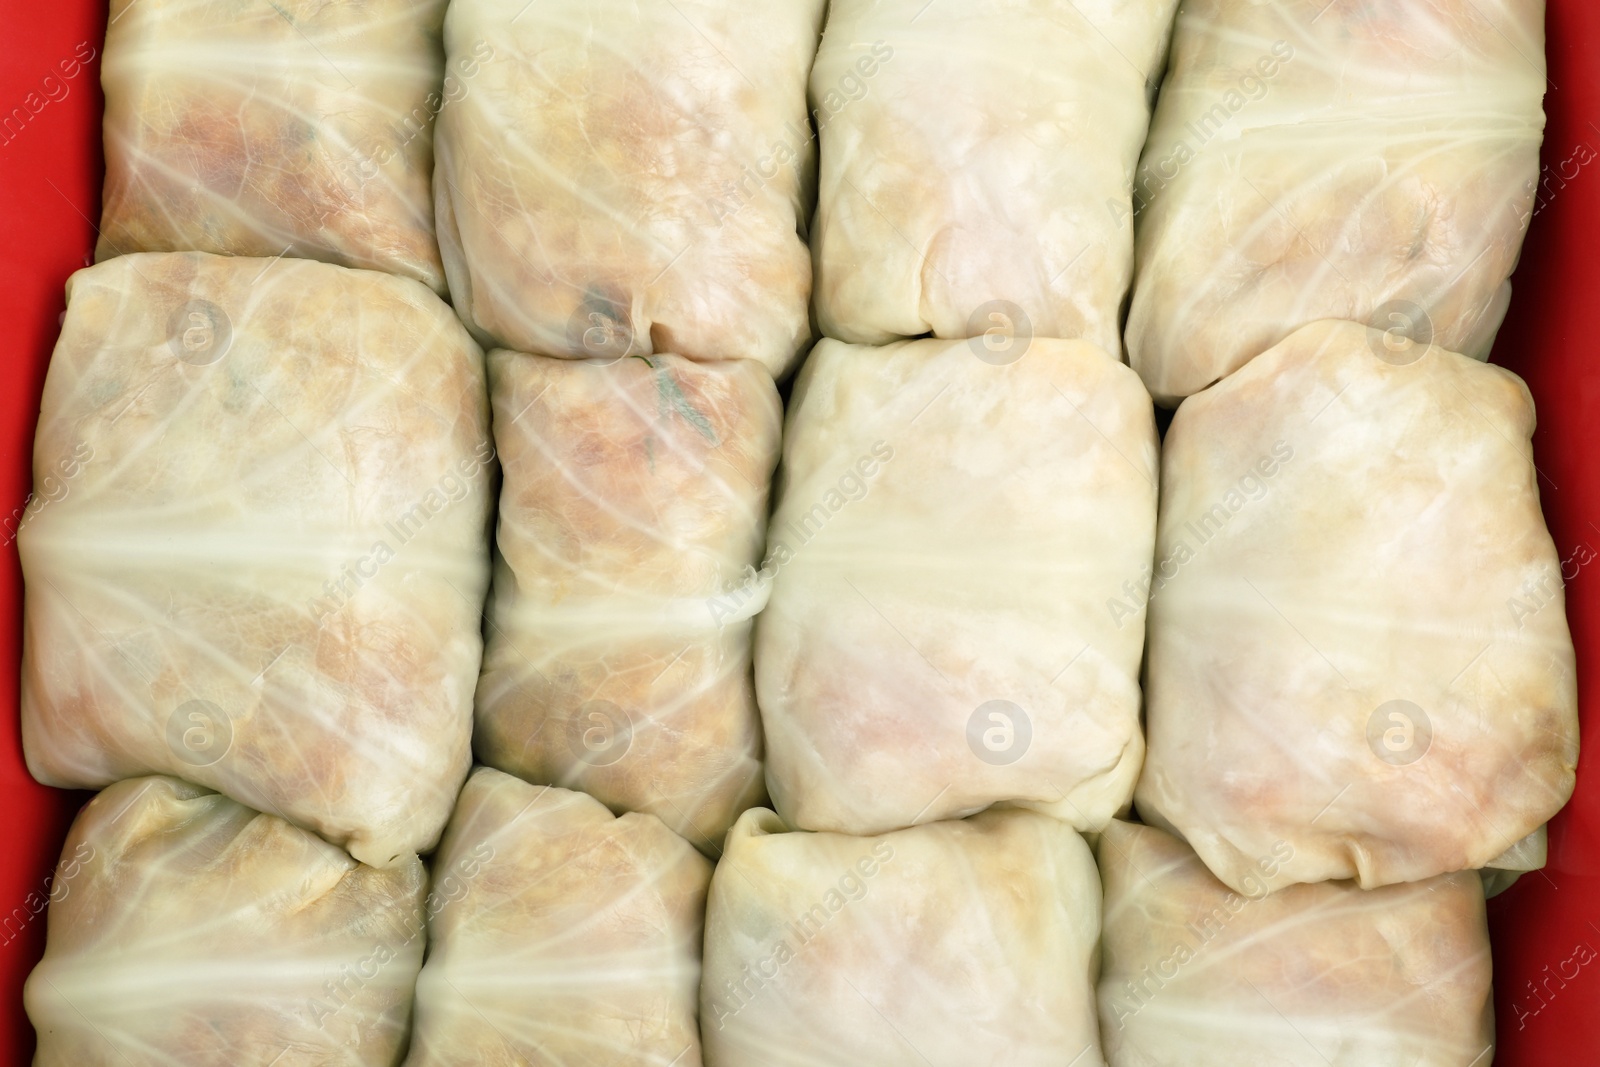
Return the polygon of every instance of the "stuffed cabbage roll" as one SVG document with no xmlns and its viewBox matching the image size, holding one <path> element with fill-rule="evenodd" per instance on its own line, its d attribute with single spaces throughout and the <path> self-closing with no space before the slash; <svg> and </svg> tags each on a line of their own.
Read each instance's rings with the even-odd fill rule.
<svg viewBox="0 0 1600 1067">
<path fill-rule="evenodd" d="M 926 334 L 958 338 L 982 335 L 997 325 L 1026 322 L 1037 336 L 1086 339 L 1113 354 L 1121 353 L 1120 316 L 1132 271 L 1133 235 L 1130 187 L 1149 121 L 1149 101 L 1162 67 L 1176 0 L 1115 0 L 1085 5 L 1066 0 L 1003 0 L 934 4 L 921 0 L 834 0 L 809 84 L 822 150 L 815 246 L 818 321 L 827 336 L 871 345 Z"/>
<path fill-rule="evenodd" d="M 443 291 L 444 276 L 434 236 L 430 183 L 433 119 L 446 102 L 459 99 L 492 49 L 463 54 L 443 71 L 439 40 L 445 0 L 365 0 L 359 3 L 289 0 L 244 5 L 217 0 L 111 0 L 103 67 L 106 178 L 97 259 L 133 252 L 196 250 L 245 256 L 293 256 L 397 273 Z"/>
<path fill-rule="evenodd" d="M 1509 300 L 1509 282 L 1536 199 L 1545 84 L 1543 0 L 1438 0 L 1381 4 L 1296 0 L 1195 0 L 1184 4 L 1173 38 L 1172 57 L 1134 187 L 1139 262 L 1126 336 L 1131 361 L 1159 402 L 1174 403 L 1228 374 L 1311 320 L 1351 319 L 1485 359 Z"/>
<path fill-rule="evenodd" d="M 779 375 L 809 341 L 810 256 L 803 231 L 814 186 L 814 149 L 805 106 L 806 77 L 817 46 L 824 0 L 732 4 L 705 0 L 455 0 L 446 15 L 445 44 L 452 64 L 487 40 L 495 50 L 462 99 L 440 114 L 435 189 L 441 251 L 457 311 L 483 342 L 554 356 L 581 358 L 673 353 L 704 360 L 754 358 Z"/>
<path fill-rule="evenodd" d="M 35 452 L 36 472 L 71 471 L 60 497 L 35 515 L 18 540 L 27 585 L 21 731 L 29 769 L 46 785 L 93 788 L 150 771 L 178 775 L 315 831 L 379 867 L 435 844 L 470 765 L 472 695 L 481 653 L 481 605 L 488 579 L 489 477 L 492 461 L 482 354 L 444 304 L 417 282 L 301 260 L 265 260 L 188 254 L 130 254 L 79 272 L 67 282 L 68 307 L 44 388 Z"/>
<path fill-rule="evenodd" d="M 1147 666 L 1148 757 L 1136 799 L 1143 820 L 1175 827 L 1223 882 L 1243 892 L 1258 860 L 1282 840 L 1294 850 L 1267 881 L 1269 885 L 1353 878 L 1366 888 L 1488 865 L 1546 822 L 1572 793 L 1577 747 L 1574 653 L 1565 618 L 1559 558 L 1543 521 L 1530 443 L 1535 410 L 1520 378 L 1435 346 L 1391 347 L 1391 337 L 1351 322 L 1310 324 L 1221 384 L 1183 402 L 1166 436 Z"/>
<path fill-rule="evenodd" d="M 1493 1059 L 1490 949 L 1482 890 L 1475 874 L 1461 873 L 1367 891 L 1343 881 L 1293 886 L 1269 895 L 1260 879 L 1237 893 L 1217 880 L 1183 842 L 1155 828 L 1116 821 L 1099 837 L 1097 856 L 1105 893 L 1102 967 L 1099 986 L 1100 1030 L 1109 1067 L 1482 1067 Z M 1281 841 L 1263 860 L 1267 866 L 1293 851 Z"/>
<path fill-rule="evenodd" d="M 1139 723 L 1145 597 L 1135 585 L 1153 550 L 1156 507 L 1157 442 L 1150 399 L 1131 370 L 1086 342 L 1013 339 L 1009 362 L 991 362 L 987 340 L 903 342 L 875 349 L 821 341 L 796 383 L 785 437 L 781 492 L 762 575 L 772 579 L 771 600 L 756 624 L 756 679 L 768 750 L 768 785 L 778 811 L 797 828 L 866 834 L 970 814 L 1000 801 L 1047 811 L 1082 829 L 1097 829 L 1128 804 L 1144 753 Z"/>
<path fill-rule="evenodd" d="M 1089 848 L 1076 832 L 1054 818 L 1027 811 L 995 811 L 864 839 L 829 833 L 789 833 L 774 812 L 752 808 L 736 824 L 712 879 L 707 916 L 700 1024 L 708 1067 L 832 1067 L 848 1063 L 890 1067 L 1103 1067 L 1093 1003 L 1101 897 Z"/>
<path fill-rule="evenodd" d="M 750 666 L 750 620 L 764 602 L 765 587 L 749 581 L 764 535 L 768 487 L 779 449 L 782 409 L 771 376 L 750 360 L 699 364 L 673 355 L 634 357 L 609 365 L 496 351 L 489 358 L 496 437 L 504 467 L 491 624 L 477 699 L 476 748 L 482 762 L 534 781 L 583 789 L 617 811 L 645 810 L 712 854 L 739 812 L 762 800 L 761 737 Z"/>
<path fill-rule="evenodd" d="M 636 812 L 617 817 L 585 794 L 531 785 L 489 768 L 479 768 L 468 781 L 434 863 L 434 908 L 430 916 L 430 952 L 417 985 L 417 1023 L 407 1067 L 564 1064 L 699 1067 L 701 1059 L 696 1020 L 703 916 L 711 863 L 654 817 Z"/>
<path fill-rule="evenodd" d="M 1548 861 L 1548 838 L 1546 826 L 1542 826 L 1487 863 L 1479 872 L 1482 878 L 1486 897 L 1492 898 L 1508 889 L 1525 873 L 1542 869 Z"/>
<path fill-rule="evenodd" d="M 423 957 L 426 872 L 415 855 L 385 871 L 366 866 L 309 833 L 176 778 L 151 777 L 121 781 L 92 800 L 76 818 L 55 875 L 45 955 L 27 981 L 23 999 L 39 1038 L 34 1067 L 235 1067 L 270 1064 L 274 1067 L 386 1067 L 397 1062 L 408 1030 L 413 988 Z"/>
</svg>

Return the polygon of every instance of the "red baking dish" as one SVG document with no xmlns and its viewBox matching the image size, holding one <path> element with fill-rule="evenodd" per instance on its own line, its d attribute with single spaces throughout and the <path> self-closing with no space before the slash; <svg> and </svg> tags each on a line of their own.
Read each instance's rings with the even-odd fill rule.
<svg viewBox="0 0 1600 1067">
<path fill-rule="evenodd" d="M 1595 666 L 1600 665 L 1600 573 L 1600 517 L 1600 371 L 1594 339 L 1600 326 L 1600 264 L 1593 251 L 1600 236 L 1600 172 L 1600 129 L 1600 7 L 1591 0 L 1549 0 L 1547 22 L 1549 81 L 1545 103 L 1548 121 L 1542 156 L 1542 178 L 1529 235 L 1513 282 L 1514 298 L 1491 359 L 1524 377 L 1536 401 L 1539 423 L 1534 440 L 1543 507 L 1563 563 L 1569 620 L 1577 650 L 1582 743 L 1576 795 L 1550 825 L 1549 861 L 1544 872 L 1528 875 L 1490 904 L 1499 1064 L 1520 1067 L 1600 1062 L 1600 782 L 1596 776 Z"/>
<path fill-rule="evenodd" d="M 29 459 L 42 381 L 64 307 L 63 285 L 70 272 L 88 263 L 94 240 L 101 180 L 99 58 L 106 15 L 100 0 L 57 0 L 43 9 L 6 0 L 0 74 L 0 217 L 0 315 L 7 328 L 0 340 L 0 714 L 0 820 L 4 821 L 4 853 L 0 857 L 0 1053 L 8 1064 L 24 1064 L 30 1059 L 34 1036 L 21 1007 L 21 985 L 43 950 L 48 881 L 68 823 L 86 795 L 43 788 L 30 779 L 21 756 L 17 704 L 22 589 L 14 537 L 31 485 Z M 1540 424 L 1535 443 L 1545 510 L 1564 564 L 1568 612 L 1577 648 L 1585 736 L 1597 725 L 1589 695 L 1600 652 L 1600 522 L 1600 386 L 1600 257 L 1600 62 L 1600 7 L 1591 0 L 1549 0 L 1547 127 L 1537 211 L 1514 283 L 1515 295 L 1493 359 L 1525 377 L 1538 404 Z M 1550 827 L 1549 864 L 1491 902 L 1499 1063 L 1511 1067 L 1591 1063 L 1600 1058 L 1600 782 L 1593 771 L 1595 745 L 1587 744 L 1581 761 L 1576 797 Z"/>
</svg>

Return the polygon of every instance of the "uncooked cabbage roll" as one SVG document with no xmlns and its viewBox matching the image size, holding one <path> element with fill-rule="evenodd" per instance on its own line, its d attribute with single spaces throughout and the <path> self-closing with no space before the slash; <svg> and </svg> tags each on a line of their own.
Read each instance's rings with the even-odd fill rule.
<svg viewBox="0 0 1600 1067">
<path fill-rule="evenodd" d="M 1121 353 L 1120 314 L 1133 268 L 1131 184 L 1149 121 L 1149 99 L 1162 65 L 1177 0 L 968 0 L 956 4 L 909 0 L 834 0 L 809 84 L 822 150 L 815 241 L 817 315 L 826 336 L 872 345 L 925 334 L 962 338 L 1025 321 L 1037 336 L 1086 339 L 1113 354 Z"/>
<path fill-rule="evenodd" d="M 1577 747 L 1574 653 L 1565 618 L 1558 556 L 1542 517 L 1530 443 L 1535 411 L 1525 386 L 1511 373 L 1429 345 L 1391 347 L 1393 338 L 1355 323 L 1321 322 L 1303 328 L 1229 379 L 1183 403 L 1166 434 L 1160 528 L 1151 594 L 1147 675 L 1148 757 L 1136 800 L 1142 817 L 1175 827 L 1223 882 L 1243 892 L 1257 862 L 1282 840 L 1294 851 L 1267 879 L 1268 885 L 1355 878 L 1366 888 L 1488 865 L 1546 822 L 1572 794 Z"/>
<path fill-rule="evenodd" d="M 407 1067 L 493 1067 L 535 1064 L 629 1065 L 633 1067 L 700 1067 L 701 1057 L 696 1021 L 703 917 L 711 864 L 653 816 L 633 812 L 617 818 L 589 795 L 536 785 L 481 767 L 469 778 L 435 861 L 428 961 L 417 984 L 417 1023 Z"/>
<path fill-rule="evenodd" d="M 1157 829 L 1116 821 L 1099 838 L 1097 856 L 1105 893 L 1102 967 L 1099 986 L 1100 1030 L 1109 1067 L 1482 1067 L 1493 1059 L 1490 949 L 1480 880 L 1469 872 L 1366 891 L 1346 881 L 1293 886 L 1268 895 L 1261 879 L 1237 893 L 1217 880 L 1183 842 Z M 1266 866 L 1293 852 L 1286 842 L 1262 857 Z"/>
<path fill-rule="evenodd" d="M 314 835 L 176 778 L 151 777 L 119 781 L 91 801 L 77 816 L 55 875 L 45 955 L 28 979 L 23 999 L 39 1038 L 34 1067 L 244 1067 L 390 1067 L 400 1054 L 408 1030 L 413 989 L 423 956 L 426 871 L 415 855 L 385 871 L 363 865 Z"/>
<path fill-rule="evenodd" d="M 1510 888 L 1525 873 L 1542 869 L 1548 861 L 1548 840 L 1547 827 L 1542 825 L 1534 831 L 1488 862 L 1479 872 L 1483 880 L 1486 897 L 1492 898 Z"/>
<path fill-rule="evenodd" d="M 1173 403 L 1232 372 L 1309 321 L 1334 317 L 1362 322 L 1485 359 L 1509 300 L 1509 279 L 1535 204 L 1545 87 L 1543 0 L 1420 0 L 1377 4 L 1302 0 L 1190 0 L 1178 18 L 1169 68 L 1136 179 L 1138 269 L 1126 336 L 1131 361 L 1159 402 Z"/>
<path fill-rule="evenodd" d="M 705 360 L 753 358 L 780 375 L 810 339 L 811 262 L 803 231 L 814 186 L 814 149 L 805 106 L 806 77 L 816 49 L 824 0 L 729 3 L 711 0 L 455 0 L 445 20 L 445 44 L 451 64 L 489 40 L 494 52 L 461 100 L 439 115 L 435 188 L 440 244 L 456 310 L 481 341 L 545 355 L 580 358 L 669 353 Z"/>
<path fill-rule="evenodd" d="M 445 0 L 364 0 L 358 3 L 294 0 L 244 5 L 220 0 L 111 0 L 103 67 L 106 178 L 97 259 L 133 252 L 195 250 L 245 256 L 293 256 L 397 273 L 443 291 L 444 276 L 435 241 L 430 186 L 433 120 L 445 103 L 462 97 L 491 49 L 463 50 L 445 73 L 438 43 Z"/>
<path fill-rule="evenodd" d="M 480 611 L 488 577 L 489 476 L 493 463 L 482 355 L 446 306 L 416 281 L 301 260 L 265 260 L 189 254 L 130 254 L 79 272 L 67 282 L 68 310 L 44 388 L 35 452 L 36 472 L 72 471 L 59 498 L 36 513 L 18 540 L 27 587 L 22 695 L 22 737 L 30 770 L 46 785 L 93 788 L 150 771 L 175 774 L 316 831 L 367 863 L 383 866 L 435 844 L 470 765 L 472 695 L 482 649 Z"/>
<path fill-rule="evenodd" d="M 995 811 L 864 839 L 831 833 L 789 833 L 773 812 L 754 808 L 737 822 L 713 877 L 707 915 L 700 1025 L 708 1067 L 830 1067 L 850 1063 L 889 1067 L 1103 1067 L 1093 1006 L 1101 896 L 1089 847 L 1060 820 L 1029 811 Z"/>
<path fill-rule="evenodd" d="M 676 356 L 631 357 L 616 363 L 566 360 L 495 351 L 489 360 L 496 437 L 504 468 L 488 645 L 477 697 L 476 749 L 482 762 L 531 780 L 582 789 L 617 810 L 649 811 L 712 855 L 739 812 L 762 799 L 760 723 L 750 674 L 750 620 L 764 603 L 765 586 L 750 579 L 763 542 L 770 476 L 777 461 L 782 414 L 776 387 L 760 365 L 750 361 L 698 363 Z"/>
<path fill-rule="evenodd" d="M 1158 449 L 1150 399 L 1131 370 L 1087 342 L 1011 339 L 1010 362 L 993 362 L 987 339 L 910 341 L 873 349 L 821 341 L 796 383 L 785 437 L 781 489 L 761 578 L 773 580 L 770 602 L 756 624 L 756 681 L 766 732 L 769 789 L 779 812 L 796 828 L 866 834 L 967 815 L 1004 800 L 1049 812 L 1082 829 L 1097 829 L 1128 803 L 1142 760 L 1139 671 L 1144 638 L 1144 594 L 1135 586 L 1154 549 Z"/>
</svg>

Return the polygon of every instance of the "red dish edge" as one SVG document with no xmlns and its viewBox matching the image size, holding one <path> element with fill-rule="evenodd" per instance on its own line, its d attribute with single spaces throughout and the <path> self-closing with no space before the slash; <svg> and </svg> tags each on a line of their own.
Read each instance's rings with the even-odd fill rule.
<svg viewBox="0 0 1600 1067">
<path fill-rule="evenodd" d="M 63 283 L 92 254 L 101 180 L 99 59 L 107 13 L 97 1 L 68 0 L 41 11 L 7 0 L 9 36 L 0 49 L 0 181 L 5 209 L 0 215 L 0 321 L 8 326 L 0 341 L 0 647 L 0 820 L 6 852 L 0 860 L 0 1053 L 12 1065 L 30 1062 L 35 1038 L 20 1004 L 23 981 L 42 953 L 49 880 L 68 823 L 87 795 L 43 788 L 28 776 L 21 753 L 17 708 L 22 589 L 13 533 L 31 486 L 30 457 L 40 391 L 64 306 Z M 1587 363 L 1600 332 L 1600 269 L 1591 244 L 1600 240 L 1600 173 L 1600 102 L 1600 7 L 1587 0 L 1550 0 L 1548 14 L 1549 116 L 1537 210 L 1514 284 L 1515 295 L 1493 359 L 1525 377 L 1538 405 L 1540 424 L 1534 440 L 1545 512 L 1565 566 L 1568 614 L 1579 653 L 1579 694 L 1588 694 L 1593 666 L 1600 661 L 1600 559 L 1600 464 L 1592 463 L 1585 432 L 1600 425 L 1600 365 Z M 1582 1062 L 1600 1046 L 1600 901 L 1600 788 L 1590 784 L 1596 746 L 1587 745 L 1580 763 L 1577 795 L 1551 826 L 1549 864 L 1490 903 L 1499 1048 L 1495 1062 L 1503 1067 L 1539 1067 L 1558 1062 Z M 1585 700 L 1585 737 L 1595 721 Z"/>
<path fill-rule="evenodd" d="M 1600 464 L 1595 463 L 1595 433 L 1600 430 L 1600 364 L 1594 361 L 1600 327 L 1600 266 L 1593 249 L 1600 232 L 1600 172 L 1600 125 L 1600 7 L 1587 0 L 1550 0 L 1547 16 L 1549 80 L 1545 104 L 1548 118 L 1536 212 L 1513 284 L 1513 303 L 1492 359 L 1524 377 L 1536 401 L 1539 423 L 1533 442 L 1544 511 L 1563 563 L 1568 616 L 1577 650 L 1582 744 L 1576 795 L 1550 825 L 1549 861 L 1544 871 L 1526 876 L 1489 906 L 1494 955 L 1498 1066 L 1522 1067 L 1591 1062 L 1600 1046 L 1600 787 L 1594 773 L 1600 735 L 1590 695 L 1600 654 L 1600 574 L 1600 516 Z"/>
<path fill-rule="evenodd" d="M 35 1038 L 22 1007 L 22 983 L 43 952 L 49 881 L 69 822 L 87 795 L 46 788 L 31 780 L 22 758 L 18 712 L 18 676 L 21 648 L 22 585 L 14 534 L 32 483 L 30 461 L 42 383 L 65 306 L 63 288 L 67 276 L 87 262 L 93 248 L 101 178 L 100 119 L 103 107 L 98 56 L 105 35 L 106 11 L 98 0 L 66 0 L 41 8 L 7 0 L 1 22 L 9 29 L 0 50 L 0 203 L 0 364 L 0 722 L 0 884 L 0 1057 L 10 1065 L 29 1063 Z"/>
</svg>

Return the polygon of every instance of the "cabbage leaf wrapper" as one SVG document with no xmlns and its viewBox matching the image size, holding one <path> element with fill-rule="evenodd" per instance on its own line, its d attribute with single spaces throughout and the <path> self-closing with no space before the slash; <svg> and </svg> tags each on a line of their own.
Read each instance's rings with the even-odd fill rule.
<svg viewBox="0 0 1600 1067">
<path fill-rule="evenodd" d="M 1146 665 L 1147 760 L 1135 799 L 1142 820 L 1177 830 L 1224 883 L 1241 892 L 1256 860 L 1282 840 L 1295 854 L 1276 868 L 1269 886 L 1354 878 L 1365 888 L 1487 866 L 1526 869 L 1543 861 L 1538 830 L 1572 795 L 1578 746 L 1574 649 L 1565 618 L 1560 558 L 1543 519 L 1530 439 L 1535 422 L 1532 398 L 1516 375 L 1435 346 L 1391 347 L 1392 337 L 1352 322 L 1311 323 L 1222 383 L 1182 403 L 1164 441 L 1160 523 Z"/>
<path fill-rule="evenodd" d="M 701 1067 L 696 1019 L 703 920 L 711 863 L 651 815 L 633 812 L 616 817 L 592 797 L 560 788 L 535 786 L 486 767 L 471 775 L 435 860 L 429 957 L 417 984 L 417 1025 L 407 1067 L 525 1067 L 531 1063 L 629 1067 Z"/>
<path fill-rule="evenodd" d="M 489 572 L 487 540 L 494 464 L 482 354 L 445 304 L 418 282 L 302 260 L 266 260 L 187 254 L 129 254 L 76 273 L 68 282 L 68 308 L 45 384 L 35 450 L 35 476 L 61 487 L 19 532 L 26 596 L 21 730 L 29 769 L 45 784 L 88 789 L 151 772 L 175 774 L 322 834 L 364 862 L 383 866 L 436 844 L 470 764 L 472 696 L 481 654 L 481 610 Z"/>
<path fill-rule="evenodd" d="M 970 0 L 957 4 L 907 0 L 834 0 L 809 84 L 822 149 L 814 243 L 817 317 L 825 336 L 872 345 L 922 335 L 962 338 L 1025 322 L 1035 336 L 1087 340 L 1116 356 L 1122 352 L 1120 318 L 1133 270 L 1133 180 L 1166 50 L 1177 0 Z"/>
<path fill-rule="evenodd" d="M 1058 820 L 1035 812 L 990 810 L 963 821 L 940 822 L 869 838 L 789 831 L 772 811 L 752 808 L 736 824 L 712 879 L 707 916 L 700 1024 L 708 1067 L 834 1067 L 845 1062 L 897 1067 L 1102 1067 L 1093 997 L 1100 915 L 1100 891 L 1090 850 L 1078 833 Z"/>
<path fill-rule="evenodd" d="M 791 398 L 766 567 L 773 580 L 770 601 L 756 622 L 756 683 L 767 743 L 768 786 L 778 812 L 796 828 L 867 834 L 971 814 L 1002 801 L 1045 811 L 1087 831 L 1097 829 L 1128 805 L 1143 757 L 1139 673 L 1144 640 L 1145 585 L 1155 539 L 1157 444 L 1151 401 L 1133 371 L 1087 342 L 1012 338 L 1008 362 L 996 363 L 986 341 L 920 340 L 867 349 L 824 339 L 811 354 Z"/>
<path fill-rule="evenodd" d="M 1115 821 L 1098 839 L 1097 858 L 1104 889 L 1103 954 L 1098 992 L 1102 1038 L 1109 1067 L 1480 1067 L 1494 1058 L 1490 948 L 1481 883 L 1471 871 L 1365 891 L 1347 880 L 1297 885 L 1268 894 L 1260 878 L 1238 893 L 1216 879 L 1183 841 L 1152 827 Z M 1257 860 L 1266 871 L 1292 851 L 1285 841 Z"/>
<path fill-rule="evenodd" d="M 1130 360 L 1159 403 L 1170 405 L 1232 372 L 1309 322 L 1325 318 L 1357 321 L 1478 358 L 1487 357 L 1511 296 L 1509 283 L 1530 218 L 1538 208 L 1545 77 L 1543 0 L 1426 0 L 1385 4 L 1294 0 L 1196 0 L 1184 3 L 1174 31 L 1171 59 L 1135 183 L 1137 270 L 1125 335 Z"/>
<path fill-rule="evenodd" d="M 672 353 L 703 360 L 751 358 L 780 377 L 810 341 L 811 256 L 804 237 L 815 189 L 815 147 L 806 112 L 805 87 L 820 31 L 824 0 L 773 0 L 745 3 L 697 0 L 456 0 L 447 11 L 444 44 L 451 64 L 486 40 L 494 51 L 459 102 L 439 115 L 434 190 L 441 250 L 456 310 L 483 344 L 558 357 L 583 358 Z"/>
<path fill-rule="evenodd" d="M 120 781 L 97 796 L 81 811 L 68 836 L 53 884 L 45 955 L 24 986 L 25 1006 L 40 1039 L 34 1067 L 238 1067 L 249 1064 L 295 1067 L 389 1067 L 397 1063 L 409 1028 L 414 984 L 424 955 L 426 871 L 416 856 L 382 871 L 353 861 L 344 851 L 293 825 L 176 778 L 148 777 Z"/>
<path fill-rule="evenodd" d="M 617 362 L 567 360 L 497 351 L 489 356 L 495 434 L 504 469 L 487 649 L 477 695 L 475 747 L 481 762 L 535 782 L 582 789 L 617 811 L 648 811 L 712 856 L 739 812 L 763 800 L 761 734 L 751 671 L 751 619 L 765 602 L 767 584 L 755 571 L 763 541 L 770 479 L 778 457 L 782 412 L 776 388 L 763 367 L 749 360 L 699 363 L 673 355 L 630 357 Z"/>
<path fill-rule="evenodd" d="M 97 259 L 135 252 L 198 251 L 254 257 L 290 256 L 395 273 L 443 292 L 445 279 L 434 233 L 431 187 L 433 120 L 441 108 L 467 91 L 485 49 L 459 57 L 447 75 L 439 46 L 445 0 L 365 0 L 359 3 L 291 0 L 245 5 L 218 0 L 112 0 L 102 70 L 106 175 Z"/>
</svg>

